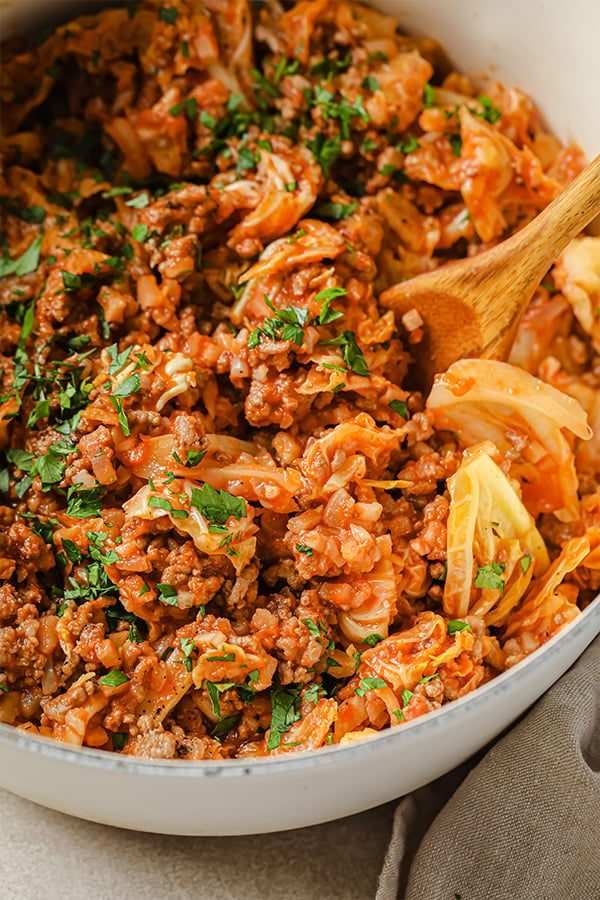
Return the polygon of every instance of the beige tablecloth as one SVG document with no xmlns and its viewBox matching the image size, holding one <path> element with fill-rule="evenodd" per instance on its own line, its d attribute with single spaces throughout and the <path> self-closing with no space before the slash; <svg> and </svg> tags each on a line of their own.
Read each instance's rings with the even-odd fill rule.
<svg viewBox="0 0 600 900">
<path fill-rule="evenodd" d="M 326 825 L 266 836 L 214 838 L 185 838 L 140 834 L 81 821 L 42 808 L 0 790 L 0 900 L 285 900 L 372 900 L 391 829 L 395 803 Z"/>
</svg>

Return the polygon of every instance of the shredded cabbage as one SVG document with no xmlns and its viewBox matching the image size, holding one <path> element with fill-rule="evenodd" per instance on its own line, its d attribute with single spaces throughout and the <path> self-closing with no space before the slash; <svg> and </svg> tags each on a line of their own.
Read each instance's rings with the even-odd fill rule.
<svg viewBox="0 0 600 900">
<path fill-rule="evenodd" d="M 534 520 L 520 499 L 510 481 L 487 453 L 484 444 L 477 449 L 472 450 L 459 469 L 448 481 L 451 503 L 448 518 L 447 572 L 444 590 L 444 610 L 451 616 L 462 617 L 468 614 L 483 615 L 499 602 L 503 600 L 503 616 L 519 601 L 528 584 L 534 568 L 537 573 L 543 574 L 549 566 L 549 558 L 544 542 L 535 525 Z M 491 570 L 496 579 L 491 579 L 498 587 L 474 587 L 480 567 L 491 567 L 493 563 L 502 572 Z"/>
<path fill-rule="evenodd" d="M 561 430 L 568 430 L 581 439 L 589 439 L 592 435 L 585 412 L 577 401 L 515 366 L 492 360 L 470 359 L 457 361 L 443 374 L 437 376 L 426 405 L 437 428 L 455 431 L 467 447 L 490 439 L 502 454 L 511 460 L 511 475 L 520 479 L 525 505 L 534 516 L 546 512 L 554 512 L 560 520 L 569 521 L 578 517 L 578 484 L 572 448 Z"/>
</svg>

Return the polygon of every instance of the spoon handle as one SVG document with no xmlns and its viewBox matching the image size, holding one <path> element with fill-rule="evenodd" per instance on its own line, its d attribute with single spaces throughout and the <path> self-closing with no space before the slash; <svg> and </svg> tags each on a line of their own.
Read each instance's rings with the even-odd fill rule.
<svg viewBox="0 0 600 900">
<path fill-rule="evenodd" d="M 516 265 L 519 256 L 519 265 L 526 263 L 520 274 L 519 281 L 525 276 L 527 280 L 539 281 L 571 240 L 585 228 L 600 212 L 600 154 L 534 219 L 500 246 L 509 266 L 512 257 Z"/>
</svg>

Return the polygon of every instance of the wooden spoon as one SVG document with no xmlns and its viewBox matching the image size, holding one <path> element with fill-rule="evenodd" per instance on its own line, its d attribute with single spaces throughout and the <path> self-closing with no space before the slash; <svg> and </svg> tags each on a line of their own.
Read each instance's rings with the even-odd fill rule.
<svg viewBox="0 0 600 900">
<path fill-rule="evenodd" d="M 394 309 L 399 317 L 416 308 L 424 322 L 424 340 L 419 344 L 418 359 L 412 374 L 419 386 L 428 392 L 436 373 L 445 371 L 458 358 L 483 358 L 506 359 L 515 338 L 519 321 L 541 279 L 565 247 L 600 211 L 600 156 L 597 156 L 557 198 L 526 226 L 502 243 L 474 257 L 452 263 L 393 286 L 380 295 L 381 305 Z"/>
</svg>

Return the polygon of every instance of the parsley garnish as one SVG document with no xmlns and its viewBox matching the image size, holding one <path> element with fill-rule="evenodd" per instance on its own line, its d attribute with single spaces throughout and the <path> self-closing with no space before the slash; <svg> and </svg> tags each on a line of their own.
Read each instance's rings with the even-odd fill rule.
<svg viewBox="0 0 600 900">
<path fill-rule="evenodd" d="M 337 220 L 345 220 L 355 211 L 358 206 L 358 201 L 346 205 L 330 201 L 319 204 L 314 210 L 315 214 L 325 218 Z"/>
<path fill-rule="evenodd" d="M 117 397 L 126 397 L 140 390 L 140 377 L 138 373 L 134 373 L 128 377 L 112 391 L 112 396 Z"/>
<path fill-rule="evenodd" d="M 312 556 L 314 554 L 314 550 L 308 546 L 300 544 L 296 544 L 295 547 L 297 551 L 304 554 L 308 557 Z"/>
<path fill-rule="evenodd" d="M 229 689 L 235 687 L 235 683 L 231 682 L 219 683 L 209 681 L 205 681 L 204 683 L 210 699 L 213 712 L 221 721 L 222 718 L 220 708 L 220 694 Z"/>
<path fill-rule="evenodd" d="M 406 401 L 401 401 L 397 399 L 393 399 L 388 405 L 391 409 L 399 415 L 406 420 L 408 420 L 408 410 Z"/>
<path fill-rule="evenodd" d="M 400 148 L 402 153 L 407 154 L 412 152 L 420 147 L 420 143 L 413 135 L 409 134 L 404 144 L 402 144 Z"/>
<path fill-rule="evenodd" d="M 453 635 L 453 634 L 465 631 L 472 631 L 471 626 L 467 623 L 463 621 L 459 620 L 449 620 L 447 631 L 448 635 Z"/>
<path fill-rule="evenodd" d="M 44 222 L 46 217 L 46 210 L 42 207 L 38 206 L 28 207 L 20 207 L 13 204 L 7 199 L 1 198 L 0 204 L 9 212 L 13 215 L 30 224 L 40 224 Z"/>
<path fill-rule="evenodd" d="M 370 635 L 369 635 L 362 640 L 361 643 L 366 644 L 371 647 L 373 647 L 384 639 L 379 633 L 375 633 Z"/>
<path fill-rule="evenodd" d="M 147 192 L 143 192 L 138 195 L 127 201 L 126 200 L 126 205 L 133 208 L 139 209 L 143 209 L 150 205 L 151 201 L 149 196 Z"/>
<path fill-rule="evenodd" d="M 162 7 L 162 5 L 159 9 L 159 20 L 163 21 L 169 24 L 174 24 L 177 19 L 178 15 L 178 11 L 176 8 L 168 7 Z"/>
<path fill-rule="evenodd" d="M 360 687 L 356 689 L 356 693 L 359 697 L 363 697 L 366 692 L 374 689 L 387 687 L 387 683 L 383 679 L 376 677 L 366 677 L 361 679 Z"/>
<path fill-rule="evenodd" d="M 494 106 L 489 96 L 484 94 L 479 97 L 479 102 L 484 108 L 484 113 L 478 113 L 478 115 L 493 125 L 502 115 L 501 110 Z"/>
<path fill-rule="evenodd" d="M 114 687 L 118 687 L 130 680 L 126 674 L 119 670 L 114 669 L 106 675 L 99 679 L 98 684 Z"/>
<path fill-rule="evenodd" d="M 39 264 L 40 249 L 41 249 L 43 238 L 40 234 L 32 243 L 24 253 L 16 260 L 12 260 L 9 256 L 5 256 L 0 259 L 0 278 L 6 277 L 12 275 L 23 276 L 36 270 Z"/>
<path fill-rule="evenodd" d="M 242 145 L 239 149 L 238 154 L 237 173 L 240 177 L 245 172 L 255 169 L 256 165 L 260 158 L 260 155 L 251 151 L 249 147 Z"/>
<path fill-rule="evenodd" d="M 270 692 L 271 700 L 271 725 L 267 747 L 268 751 L 276 749 L 281 745 L 282 736 L 289 731 L 291 725 L 298 721 L 301 717 L 297 708 L 299 703 L 299 691 L 279 690 L 273 687 Z"/>
<path fill-rule="evenodd" d="M 171 514 L 172 518 L 179 519 L 188 518 L 189 514 L 187 510 L 174 508 L 169 500 L 163 497 L 153 496 L 149 498 L 148 504 L 150 507 L 163 509 Z"/>
<path fill-rule="evenodd" d="M 202 515 L 210 522 L 225 525 L 232 516 L 239 520 L 247 515 L 246 501 L 242 498 L 238 498 L 224 490 L 218 491 L 210 485 L 205 483 L 200 489 L 194 487 L 190 502 L 192 506 L 198 508 Z"/>
<path fill-rule="evenodd" d="M 308 322 L 309 310 L 304 308 L 294 307 L 288 307 L 278 310 L 274 306 L 265 293 L 265 302 L 275 315 L 269 318 L 264 318 L 262 327 L 255 328 L 251 333 L 248 339 L 248 348 L 253 349 L 259 345 L 261 334 L 273 341 L 282 340 L 290 340 L 298 346 L 302 345 L 304 338 L 304 328 Z"/>
<path fill-rule="evenodd" d="M 313 140 L 307 140 L 306 145 L 313 154 L 325 177 L 329 175 L 329 170 L 341 154 L 341 140 L 339 135 L 332 139 L 327 139 L 320 131 Z"/>
<path fill-rule="evenodd" d="M 356 341 L 354 332 L 350 331 L 345 331 L 340 335 L 332 339 L 321 341 L 322 345 L 340 345 L 342 349 L 343 360 L 351 371 L 360 376 L 369 377 L 370 373 L 363 354 Z"/>
<path fill-rule="evenodd" d="M 435 90 L 431 84 L 427 83 L 424 88 L 423 100 L 425 108 L 431 108 L 435 101 Z"/>
<path fill-rule="evenodd" d="M 503 593 L 505 584 L 504 579 L 500 578 L 506 567 L 504 563 L 491 562 L 493 563 L 479 567 L 474 582 L 475 587 L 483 589 L 499 589 Z"/>
<path fill-rule="evenodd" d="M 521 558 L 520 563 L 523 573 L 526 574 L 530 567 L 531 563 L 531 556 L 526 555 Z"/>
<path fill-rule="evenodd" d="M 176 116 L 180 115 L 182 111 L 185 111 L 186 116 L 190 121 L 194 121 L 197 113 L 197 98 L 191 97 L 170 108 L 169 112 L 172 116 Z"/>
<path fill-rule="evenodd" d="M 371 75 L 367 75 L 363 80 L 361 86 L 365 89 L 371 91 L 376 91 L 381 90 L 381 86 L 375 77 Z"/>
<path fill-rule="evenodd" d="M 347 70 L 351 62 L 351 54 L 349 50 L 344 57 L 338 59 L 327 57 L 312 66 L 310 75 L 323 75 L 328 81 L 337 75 Z"/>
<path fill-rule="evenodd" d="M 163 583 L 159 583 L 155 586 L 157 587 L 159 601 L 168 605 L 176 607 L 177 605 L 177 592 L 175 588 L 170 585 Z"/>
<path fill-rule="evenodd" d="M 132 239 L 143 244 L 146 240 L 148 235 L 149 230 L 149 226 L 144 224 L 137 224 L 132 231 Z"/>
<path fill-rule="evenodd" d="M 112 748 L 113 752 L 122 751 L 126 745 L 129 737 L 128 733 L 118 732 L 112 734 Z"/>
<path fill-rule="evenodd" d="M 198 451 L 188 450 L 187 455 L 186 462 L 182 461 L 175 450 L 172 454 L 177 463 L 187 468 L 191 468 L 197 466 L 203 460 L 207 453 L 207 450 Z"/>
<path fill-rule="evenodd" d="M 461 157 L 462 145 L 462 136 L 458 133 L 451 133 L 448 138 L 453 155 L 459 158 Z"/>
<path fill-rule="evenodd" d="M 79 488 L 75 485 L 68 488 L 67 498 L 68 500 L 66 514 L 73 517 L 83 518 L 92 517 L 100 517 L 102 510 L 102 497 L 105 490 L 103 486 L 99 486 L 94 488 Z"/>
</svg>

